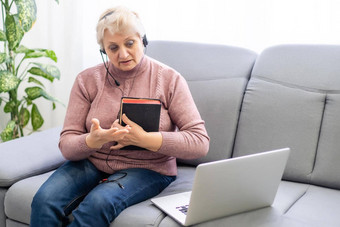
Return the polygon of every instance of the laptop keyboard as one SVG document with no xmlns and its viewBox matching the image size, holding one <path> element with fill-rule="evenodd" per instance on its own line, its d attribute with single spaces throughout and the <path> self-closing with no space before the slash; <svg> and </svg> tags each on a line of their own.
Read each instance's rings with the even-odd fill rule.
<svg viewBox="0 0 340 227">
<path fill-rule="evenodd" d="M 179 206 L 175 208 L 177 209 L 181 212 L 186 215 L 188 210 L 189 205 L 182 205 L 184 206 Z"/>
</svg>

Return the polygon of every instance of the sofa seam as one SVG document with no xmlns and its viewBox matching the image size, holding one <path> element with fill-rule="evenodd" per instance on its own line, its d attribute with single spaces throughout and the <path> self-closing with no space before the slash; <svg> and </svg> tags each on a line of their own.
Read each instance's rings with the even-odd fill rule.
<svg viewBox="0 0 340 227">
<path fill-rule="evenodd" d="M 322 113 L 321 117 L 321 121 L 320 123 L 318 136 L 317 141 L 316 147 L 314 160 L 312 169 L 310 175 L 309 173 L 310 177 L 310 182 L 312 182 L 312 174 L 314 171 L 316 163 L 316 161 L 318 154 L 320 141 L 322 130 L 323 125 L 324 121 L 324 117 L 326 109 L 327 102 L 328 98 L 328 96 L 326 93 L 324 100 L 324 104 Z"/>
<path fill-rule="evenodd" d="M 235 156 L 234 155 L 236 144 L 236 142 L 239 130 L 239 127 L 241 119 L 241 114 L 243 107 L 245 96 L 247 91 L 248 85 L 250 81 L 250 78 L 248 78 L 245 85 L 243 92 L 242 97 L 240 100 L 240 104 L 238 112 L 238 117 L 237 119 L 235 131 L 233 141 L 231 152 L 231 157 Z"/>
<path fill-rule="evenodd" d="M 161 210 L 159 213 L 159 214 L 152 224 L 152 225 L 150 226 L 155 227 L 159 226 L 159 224 L 163 221 L 166 216 Z M 155 224 L 157 224 L 157 223 L 158 221 L 158 225 Z"/>
<path fill-rule="evenodd" d="M 223 78 L 205 79 L 201 79 L 195 80 L 196 79 L 189 80 L 191 79 L 186 79 L 187 82 L 199 82 L 214 81 L 224 80 L 235 79 L 247 79 L 245 80 L 249 81 L 249 78 L 247 78 L 240 76 L 235 76 L 231 77 Z"/>
<path fill-rule="evenodd" d="M 310 183 L 307 188 L 304 193 L 303 193 L 289 206 L 283 213 L 284 215 L 288 213 L 291 209 L 299 200 L 306 195 L 308 191 L 311 186 Z"/>
<path fill-rule="evenodd" d="M 233 157 L 235 150 L 237 137 L 240 123 L 241 119 L 241 113 L 242 111 L 245 98 L 245 97 L 249 83 L 250 83 L 250 79 L 252 78 L 252 73 L 253 73 L 256 62 L 256 58 L 255 60 L 252 65 L 252 66 L 249 71 L 248 75 L 246 79 L 246 83 L 244 87 L 242 97 L 240 100 L 241 101 L 240 104 L 239 108 L 237 121 L 236 124 L 235 131 L 233 139 L 233 143 L 232 145 L 230 157 Z"/>
<path fill-rule="evenodd" d="M 340 90 L 327 90 L 315 88 L 312 88 L 304 86 L 294 84 L 287 82 L 276 80 L 264 77 L 265 76 L 253 76 L 249 79 L 251 80 L 252 78 L 264 81 L 275 84 L 281 85 L 286 87 L 298 89 L 310 92 L 325 94 L 340 94 Z"/>
</svg>

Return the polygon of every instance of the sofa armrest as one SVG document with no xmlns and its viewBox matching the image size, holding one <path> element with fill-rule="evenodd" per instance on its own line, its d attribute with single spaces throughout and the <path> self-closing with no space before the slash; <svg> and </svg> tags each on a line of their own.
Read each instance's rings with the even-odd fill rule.
<svg viewBox="0 0 340 227">
<path fill-rule="evenodd" d="M 59 137 L 61 131 L 61 127 L 58 127 L 46 130 L 41 132 L 37 132 L 30 135 L 6 142 L 0 144 L 0 187 L 8 187 L 20 180 L 25 178 L 47 172 L 60 166 L 65 161 L 58 147 Z"/>
</svg>

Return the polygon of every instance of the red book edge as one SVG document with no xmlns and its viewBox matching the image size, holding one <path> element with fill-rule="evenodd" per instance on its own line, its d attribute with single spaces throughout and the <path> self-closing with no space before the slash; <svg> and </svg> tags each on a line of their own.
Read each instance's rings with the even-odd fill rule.
<svg viewBox="0 0 340 227">
<path fill-rule="evenodd" d="M 161 104 L 160 100 L 148 99 L 137 99 L 127 98 L 123 98 L 122 101 L 122 103 L 134 103 L 138 104 L 136 103 L 143 104 Z"/>
</svg>

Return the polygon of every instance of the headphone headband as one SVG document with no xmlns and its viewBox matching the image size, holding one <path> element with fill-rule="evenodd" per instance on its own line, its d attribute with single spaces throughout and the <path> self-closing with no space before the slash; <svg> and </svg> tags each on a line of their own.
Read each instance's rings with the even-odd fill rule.
<svg viewBox="0 0 340 227">
<path fill-rule="evenodd" d="M 100 18 L 99 22 L 100 21 L 104 19 L 108 16 L 114 13 L 114 11 L 111 11 L 106 14 L 101 18 Z"/>
</svg>

